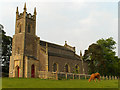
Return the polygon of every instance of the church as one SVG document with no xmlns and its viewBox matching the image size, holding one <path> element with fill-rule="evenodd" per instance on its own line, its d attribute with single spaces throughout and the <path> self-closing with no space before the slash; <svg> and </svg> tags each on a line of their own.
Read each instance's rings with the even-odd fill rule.
<svg viewBox="0 0 120 90">
<path fill-rule="evenodd" d="M 33 16 L 31 13 L 27 13 L 26 4 L 25 2 L 23 13 L 19 13 L 18 8 L 17 6 L 16 13 L 15 32 L 14 36 L 13 34 L 12 49 L 12 56 L 10 56 L 9 75 L 9 77 L 14 77 L 35 78 L 39 78 L 40 76 L 40 71 L 53 72 L 61 72 L 74 73 L 87 74 L 88 72 L 88 63 L 82 60 L 82 56 L 81 52 L 80 55 L 77 55 L 75 51 L 75 47 L 69 46 L 65 40 L 65 42 L 64 46 L 59 45 L 45 41 L 41 40 L 36 34 L 36 14 L 37 16 L 36 8 L 34 8 L 34 11 Z"/>
</svg>

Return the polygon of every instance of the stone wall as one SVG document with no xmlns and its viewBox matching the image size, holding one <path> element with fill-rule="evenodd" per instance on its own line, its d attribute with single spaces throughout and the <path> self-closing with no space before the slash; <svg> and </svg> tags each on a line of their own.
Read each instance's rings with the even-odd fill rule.
<svg viewBox="0 0 120 90">
<path fill-rule="evenodd" d="M 21 54 L 25 53 L 24 52 L 24 34 L 18 34 L 13 36 L 12 47 L 12 55 Z"/>
<path fill-rule="evenodd" d="M 40 71 L 48 71 L 48 56 L 46 52 L 46 49 L 41 47 L 40 52 L 39 56 L 40 54 L 40 60 L 39 58 L 40 64 L 39 62 Z"/>
<path fill-rule="evenodd" d="M 33 58 L 37 58 L 37 37 L 34 36 L 30 34 L 26 34 L 25 45 L 25 55 L 35 57 Z"/>
<path fill-rule="evenodd" d="M 36 24 L 35 26 L 36 22 L 37 21 L 35 21 L 30 18 L 26 18 L 26 33 L 29 33 L 33 35 L 36 35 L 36 29 L 35 31 L 36 28 Z M 30 24 L 30 32 L 28 32 L 28 27 Z"/>
<path fill-rule="evenodd" d="M 83 71 L 81 70 L 83 70 L 82 66 L 82 62 L 80 60 L 76 60 L 70 59 L 59 57 L 53 56 L 49 56 L 48 61 L 49 65 L 48 69 L 49 71 L 53 71 L 53 64 L 56 63 L 58 64 L 58 72 L 64 72 L 65 70 L 65 66 L 67 63 L 70 67 L 70 72 L 73 72 L 76 65 L 80 66 L 79 67 L 79 73 L 83 73 Z"/>
<path fill-rule="evenodd" d="M 24 23 L 25 23 L 23 18 L 19 18 L 21 19 L 17 19 L 16 22 L 15 30 L 15 34 L 18 34 L 20 31 L 20 29 L 22 33 L 25 32 L 25 28 Z"/>
<path fill-rule="evenodd" d="M 9 72 L 9 77 L 16 77 L 16 68 L 18 65 L 19 69 L 19 77 L 23 77 L 23 55 L 14 55 L 16 56 L 11 56 L 10 59 Z"/>
<path fill-rule="evenodd" d="M 31 76 L 31 68 L 33 64 L 35 67 L 35 75 L 36 79 L 39 75 L 38 76 L 39 66 L 39 60 L 35 60 L 32 58 L 26 56 L 25 59 L 25 76 L 26 78 L 30 78 Z"/>
</svg>

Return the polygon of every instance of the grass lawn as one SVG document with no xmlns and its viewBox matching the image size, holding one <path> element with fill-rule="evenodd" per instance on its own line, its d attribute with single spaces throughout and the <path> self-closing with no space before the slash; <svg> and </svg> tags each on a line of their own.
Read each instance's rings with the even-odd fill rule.
<svg viewBox="0 0 120 90">
<path fill-rule="evenodd" d="M 26 78 L 28 79 L 24 78 L 2 78 L 2 88 L 118 88 L 118 80 L 101 80 L 99 83 L 97 80 L 96 84 L 94 81 L 91 81 L 89 84 L 88 80 L 47 80 L 36 78 Z"/>
</svg>

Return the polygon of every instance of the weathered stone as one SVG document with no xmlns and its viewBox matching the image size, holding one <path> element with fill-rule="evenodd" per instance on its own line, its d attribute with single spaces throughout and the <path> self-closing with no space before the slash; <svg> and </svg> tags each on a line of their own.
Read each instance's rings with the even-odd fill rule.
<svg viewBox="0 0 120 90">
<path fill-rule="evenodd" d="M 75 53 L 75 47 L 73 47 L 67 44 L 67 41 L 64 46 L 59 45 L 40 40 L 40 37 L 37 37 L 36 34 L 36 10 L 35 8 L 34 15 L 29 14 L 26 12 L 26 8 L 25 8 L 24 7 L 24 12 L 19 14 L 18 8 L 17 7 L 16 14 L 16 18 L 15 31 L 15 35 L 13 35 L 12 50 L 12 55 L 10 58 L 9 73 L 9 77 L 24 77 L 28 78 L 33 77 L 39 77 L 46 78 L 50 77 L 47 75 L 43 75 L 46 74 L 48 74 L 48 71 L 52 72 L 55 70 L 55 66 L 54 66 L 56 63 L 56 71 L 59 72 L 63 72 L 68 71 L 66 72 L 71 72 L 75 71 L 79 73 L 83 73 L 83 66 L 84 68 L 84 73 L 88 74 L 88 66 L 87 62 L 84 61 L 82 67 L 82 62 L 80 56 Z M 41 73 L 45 73 L 40 75 L 40 70 L 45 72 L 41 72 Z M 67 65 L 67 67 L 64 66 Z M 77 65 L 77 69 L 76 67 Z M 26 4 L 25 6 L 26 7 Z M 66 70 L 67 69 L 69 70 Z M 43 76 L 40 76 L 41 75 Z"/>
</svg>

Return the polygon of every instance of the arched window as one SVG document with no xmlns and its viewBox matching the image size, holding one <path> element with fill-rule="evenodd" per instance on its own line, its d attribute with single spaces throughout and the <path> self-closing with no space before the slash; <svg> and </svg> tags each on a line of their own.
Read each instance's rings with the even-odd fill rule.
<svg viewBox="0 0 120 90">
<path fill-rule="evenodd" d="M 30 24 L 28 24 L 28 31 L 30 34 Z"/>
<path fill-rule="evenodd" d="M 58 70 L 58 66 L 55 62 L 53 65 L 53 72 L 59 71 Z"/>
<path fill-rule="evenodd" d="M 69 68 L 67 64 L 65 66 L 65 72 L 69 72 Z"/>
<path fill-rule="evenodd" d="M 19 28 L 19 33 L 21 33 L 21 24 Z"/>
<path fill-rule="evenodd" d="M 76 73 L 79 73 L 79 66 L 77 65 L 76 64 L 75 69 Z"/>
</svg>

